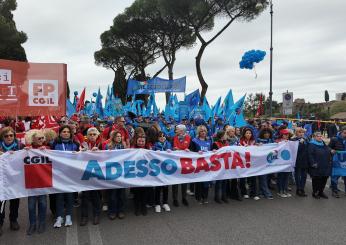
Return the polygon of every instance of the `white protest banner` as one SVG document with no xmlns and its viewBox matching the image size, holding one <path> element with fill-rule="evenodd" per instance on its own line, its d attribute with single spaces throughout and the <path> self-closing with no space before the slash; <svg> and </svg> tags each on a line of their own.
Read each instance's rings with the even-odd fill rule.
<svg viewBox="0 0 346 245">
<path fill-rule="evenodd" d="M 78 192 L 87 190 L 168 185 L 184 183 L 220 180 L 262 175 L 271 173 L 292 171 L 296 160 L 298 142 L 283 142 L 285 143 L 246 147 L 234 146 L 224 147 L 215 152 L 208 152 L 201 154 L 183 151 L 163 152 L 140 149 L 130 149 L 110 151 L 84 152 L 72 153 L 74 152 L 46 150 L 22 150 L 12 154 L 8 153 L 4 154 L 0 157 L 0 200 L 5 200 L 37 195 L 66 192 Z"/>
</svg>

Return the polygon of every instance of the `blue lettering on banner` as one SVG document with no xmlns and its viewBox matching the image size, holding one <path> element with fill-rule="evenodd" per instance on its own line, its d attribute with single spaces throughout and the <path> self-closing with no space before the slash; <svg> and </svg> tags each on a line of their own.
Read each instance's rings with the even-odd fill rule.
<svg viewBox="0 0 346 245">
<path fill-rule="evenodd" d="M 123 170 L 121 165 L 117 162 L 107 162 L 106 165 L 106 180 L 115 180 L 121 176 Z M 113 175 L 112 170 L 113 169 L 115 169 L 116 172 Z"/>
<path fill-rule="evenodd" d="M 135 178 L 136 176 L 135 172 L 134 174 L 135 168 L 135 161 L 124 161 L 124 177 L 127 178 Z"/>
<path fill-rule="evenodd" d="M 271 164 L 277 159 L 278 159 L 278 152 L 279 151 L 275 150 L 271 152 L 267 155 L 267 161 L 270 165 Z"/>
<path fill-rule="evenodd" d="M 160 168 L 156 165 L 160 163 L 161 162 L 157 159 L 153 159 L 151 160 L 149 165 L 152 170 L 153 171 L 150 171 L 149 175 L 151 176 L 155 176 L 154 177 L 159 175 L 160 173 Z"/>
<path fill-rule="evenodd" d="M 157 159 L 153 159 L 148 162 L 148 160 L 142 159 L 137 161 L 126 160 L 122 166 L 119 162 L 106 162 L 105 164 L 106 174 L 104 175 L 101 167 L 99 163 L 95 160 L 90 160 L 88 163 L 81 179 L 84 180 L 88 180 L 92 178 L 96 178 L 100 180 L 105 180 L 109 181 L 119 179 L 123 174 L 125 179 L 134 178 L 143 178 L 149 175 L 155 177 L 161 173 L 165 175 L 172 175 L 178 170 L 178 166 L 176 162 L 170 159 L 165 159 L 162 163 Z"/>
<path fill-rule="evenodd" d="M 82 180 L 89 180 L 90 178 L 94 178 L 94 177 L 100 180 L 105 180 L 105 178 L 102 172 L 102 170 L 99 164 L 96 160 L 90 160 L 87 165 L 86 169 L 82 177 Z"/>
</svg>

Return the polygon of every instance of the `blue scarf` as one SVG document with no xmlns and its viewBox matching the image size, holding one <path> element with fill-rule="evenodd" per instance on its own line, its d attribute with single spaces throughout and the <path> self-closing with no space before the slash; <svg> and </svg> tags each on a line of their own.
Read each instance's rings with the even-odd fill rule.
<svg viewBox="0 0 346 245">
<path fill-rule="evenodd" d="M 18 145 L 16 141 L 14 141 L 9 145 L 7 145 L 3 142 L 1 142 L 1 145 L 5 152 L 13 150 L 16 150 L 16 148 Z"/>
<path fill-rule="evenodd" d="M 315 140 L 316 139 L 313 139 L 309 142 L 312 144 L 319 146 L 324 146 L 325 145 L 323 141 L 320 142 Z"/>
</svg>

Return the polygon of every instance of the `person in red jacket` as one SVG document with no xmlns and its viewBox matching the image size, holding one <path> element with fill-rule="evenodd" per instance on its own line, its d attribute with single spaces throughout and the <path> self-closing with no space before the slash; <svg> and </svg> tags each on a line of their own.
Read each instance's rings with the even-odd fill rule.
<svg viewBox="0 0 346 245">
<path fill-rule="evenodd" d="M 125 121 L 124 117 L 120 116 L 119 116 L 115 118 L 114 122 L 115 122 L 113 126 L 105 128 L 103 132 L 102 133 L 104 139 L 109 139 L 110 131 L 112 131 L 116 130 L 121 133 L 123 138 L 123 142 L 125 143 L 125 148 L 129 148 L 130 146 L 130 137 L 128 132 L 125 126 Z M 106 144 L 109 142 L 105 143 Z"/>
<path fill-rule="evenodd" d="M 190 141 L 191 143 L 191 138 L 186 132 L 186 126 L 182 124 L 176 126 L 175 132 L 176 134 L 173 138 L 173 150 L 182 150 L 189 151 Z M 178 197 L 178 186 L 180 185 L 174 185 L 172 186 L 173 204 L 176 208 L 177 207 L 179 206 Z M 188 206 L 189 204 L 186 198 L 187 192 L 187 184 L 181 184 L 181 189 L 182 201 L 183 205 Z"/>
</svg>

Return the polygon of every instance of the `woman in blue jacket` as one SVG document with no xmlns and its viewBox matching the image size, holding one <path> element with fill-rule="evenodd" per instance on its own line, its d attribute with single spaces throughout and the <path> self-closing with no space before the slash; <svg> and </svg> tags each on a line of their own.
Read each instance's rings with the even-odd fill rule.
<svg viewBox="0 0 346 245">
<path fill-rule="evenodd" d="M 66 218 L 65 221 L 65 226 L 72 226 L 72 217 L 71 219 L 72 214 L 73 202 L 74 198 L 73 197 L 73 193 L 57 193 L 56 196 L 56 220 L 54 224 L 54 228 L 60 228 L 64 221 L 63 217 L 65 209 Z M 59 128 L 59 133 L 58 137 L 51 147 L 52 150 L 69 151 L 76 152 L 74 151 L 79 151 L 80 147 L 79 144 L 73 141 L 73 132 L 69 125 L 64 125 Z"/>
<path fill-rule="evenodd" d="M 328 199 L 328 196 L 324 192 L 324 190 L 327 180 L 331 173 L 332 168 L 331 159 L 331 149 L 326 145 L 322 139 L 322 134 L 319 132 L 314 132 L 313 138 L 310 142 L 308 146 L 309 172 L 312 179 L 312 184 L 313 192 L 312 196 L 317 199 L 322 198 Z"/>
</svg>

